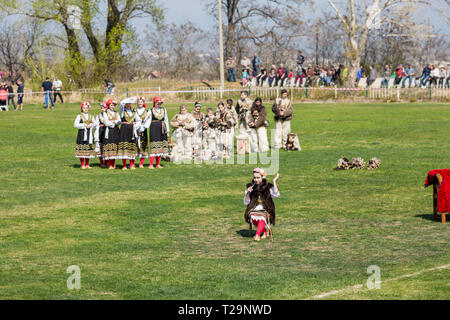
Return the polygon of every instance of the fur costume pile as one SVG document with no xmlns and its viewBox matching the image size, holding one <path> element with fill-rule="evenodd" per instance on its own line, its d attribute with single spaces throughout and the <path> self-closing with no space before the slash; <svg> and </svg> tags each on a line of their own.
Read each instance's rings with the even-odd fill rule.
<svg viewBox="0 0 450 320">
<path fill-rule="evenodd" d="M 365 163 L 364 159 L 360 157 L 356 158 L 352 158 L 351 162 L 348 158 L 343 157 L 339 159 L 338 160 L 337 167 L 334 169 L 337 170 L 360 169 L 362 169 L 365 167 Z M 367 168 L 369 170 L 371 170 L 379 168 L 382 161 L 374 157 L 370 159 Z"/>
</svg>

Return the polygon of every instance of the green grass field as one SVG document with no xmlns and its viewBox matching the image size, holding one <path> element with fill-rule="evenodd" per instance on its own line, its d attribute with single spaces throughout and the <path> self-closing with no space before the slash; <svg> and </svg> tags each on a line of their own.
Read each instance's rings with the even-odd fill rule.
<svg viewBox="0 0 450 320">
<path fill-rule="evenodd" d="M 0 175 L 2 191 L 0 197 L 0 299 L 308 299 L 327 292 L 364 284 L 361 290 L 344 290 L 325 299 L 450 299 L 449 267 L 429 272 L 423 270 L 450 264 L 449 225 L 432 220 L 432 190 L 422 188 L 428 170 L 449 167 L 450 133 L 450 105 L 439 104 L 295 104 L 292 130 L 298 133 L 303 150 L 299 152 L 280 152 L 280 198 L 275 200 L 277 215 L 273 244 L 267 239 L 257 243 L 247 236 L 248 227 L 243 220 L 244 206 L 242 202 L 245 183 L 250 182 L 252 165 L 178 165 L 163 162 L 164 170 L 111 171 L 99 168 L 97 159 L 92 170 L 80 170 L 79 160 L 74 157 L 76 133 L 73 122 L 79 110 L 79 104 L 57 105 L 55 111 L 48 111 L 37 105 L 25 107 L 25 112 L 1 112 L 0 147 Z M 340 156 L 382 159 L 379 170 L 333 171 Z M 369 290 L 364 286 L 369 275 L 365 272 L 370 265 L 379 265 L 382 281 L 420 272 L 416 275 L 382 283 L 379 290 Z M 81 290 L 68 290 L 66 270 L 71 264 L 81 267 Z M 177 106 L 168 103 L 169 117 L 175 113 Z"/>
</svg>

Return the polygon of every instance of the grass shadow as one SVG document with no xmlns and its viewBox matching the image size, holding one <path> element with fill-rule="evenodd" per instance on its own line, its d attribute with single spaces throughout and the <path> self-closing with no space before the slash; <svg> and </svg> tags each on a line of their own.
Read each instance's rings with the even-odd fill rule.
<svg viewBox="0 0 450 320">
<path fill-rule="evenodd" d="M 249 231 L 249 229 L 243 229 L 236 231 L 236 235 L 237 234 L 243 237 L 252 237 L 255 235 L 256 235 L 256 230 L 252 230 L 252 235 L 250 236 Z"/>
<path fill-rule="evenodd" d="M 438 213 L 437 219 L 434 219 L 434 215 L 432 214 L 418 214 L 414 216 L 423 219 L 441 223 L 441 215 L 442 214 Z"/>
</svg>

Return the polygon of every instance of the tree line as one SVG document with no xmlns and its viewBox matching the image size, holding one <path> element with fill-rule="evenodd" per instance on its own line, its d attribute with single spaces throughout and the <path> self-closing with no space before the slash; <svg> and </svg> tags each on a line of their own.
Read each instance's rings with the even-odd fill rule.
<svg viewBox="0 0 450 320">
<path fill-rule="evenodd" d="M 84 87 L 97 84 L 105 78 L 117 81 L 130 81 L 149 78 L 156 73 L 157 77 L 185 80 L 214 80 L 219 78 L 219 60 L 217 27 L 206 31 L 190 20 L 177 24 L 164 22 L 165 10 L 157 0 L 55 0 L 50 7 L 45 0 L 3 0 L 0 4 L 0 19 L 5 20 L 9 16 L 17 17 L 14 23 L 0 22 L 0 70 L 5 71 L 12 81 L 22 77 L 38 82 L 48 74 L 57 74 L 63 79 L 70 77 L 76 87 Z M 262 1 L 240 0 L 221 0 L 224 28 L 224 58 L 233 57 L 236 61 L 257 51 L 265 66 L 284 64 L 291 68 L 295 67 L 297 50 L 303 50 L 307 64 L 345 64 L 349 69 L 348 85 L 353 83 L 360 66 L 410 63 L 419 67 L 429 61 L 448 61 L 448 35 L 440 33 L 436 22 L 448 29 L 448 0 L 429 1 L 425 0 L 371 0 L 363 2 L 352 0 L 339 1 L 329 0 L 272 0 Z M 417 21 L 417 10 L 435 11 L 443 19 L 427 23 Z M 145 27 L 145 32 L 137 32 L 135 26 L 137 18 L 150 17 L 152 24 Z M 205 13 L 217 17 L 217 1 L 211 0 L 205 4 Z"/>
</svg>

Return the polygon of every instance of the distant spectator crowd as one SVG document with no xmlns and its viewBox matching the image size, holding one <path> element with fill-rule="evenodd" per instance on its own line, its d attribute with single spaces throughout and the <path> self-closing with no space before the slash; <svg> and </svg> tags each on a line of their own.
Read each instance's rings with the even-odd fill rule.
<svg viewBox="0 0 450 320">
<path fill-rule="evenodd" d="M 243 87 L 252 86 L 278 87 L 297 86 L 304 86 L 309 87 L 318 86 L 322 87 L 327 86 L 342 86 L 347 78 L 349 73 L 349 68 L 340 63 L 336 68 L 334 65 L 326 66 L 328 65 L 319 66 L 305 65 L 305 58 L 301 51 L 298 52 L 296 68 L 289 71 L 285 64 L 267 66 L 262 63 L 260 58 L 256 52 L 251 60 L 245 55 L 240 62 L 241 78 Z M 381 77 L 381 88 L 387 88 L 390 82 L 392 87 L 411 87 L 413 82 L 416 87 L 433 87 L 448 88 L 450 84 L 450 71 L 448 67 L 442 66 L 438 67 L 428 64 L 424 67 L 421 74 L 417 73 L 413 66 L 408 64 L 404 67 L 401 63 L 395 69 L 391 69 L 387 64 L 379 74 L 374 65 L 370 65 L 367 75 L 362 65 L 358 71 L 355 82 L 355 86 L 363 86 L 369 87 L 374 84 L 377 78 Z M 232 57 L 228 57 L 225 65 L 227 70 L 229 82 L 236 82 L 236 63 Z M 361 84 L 361 79 L 365 79 L 365 83 Z"/>
</svg>

